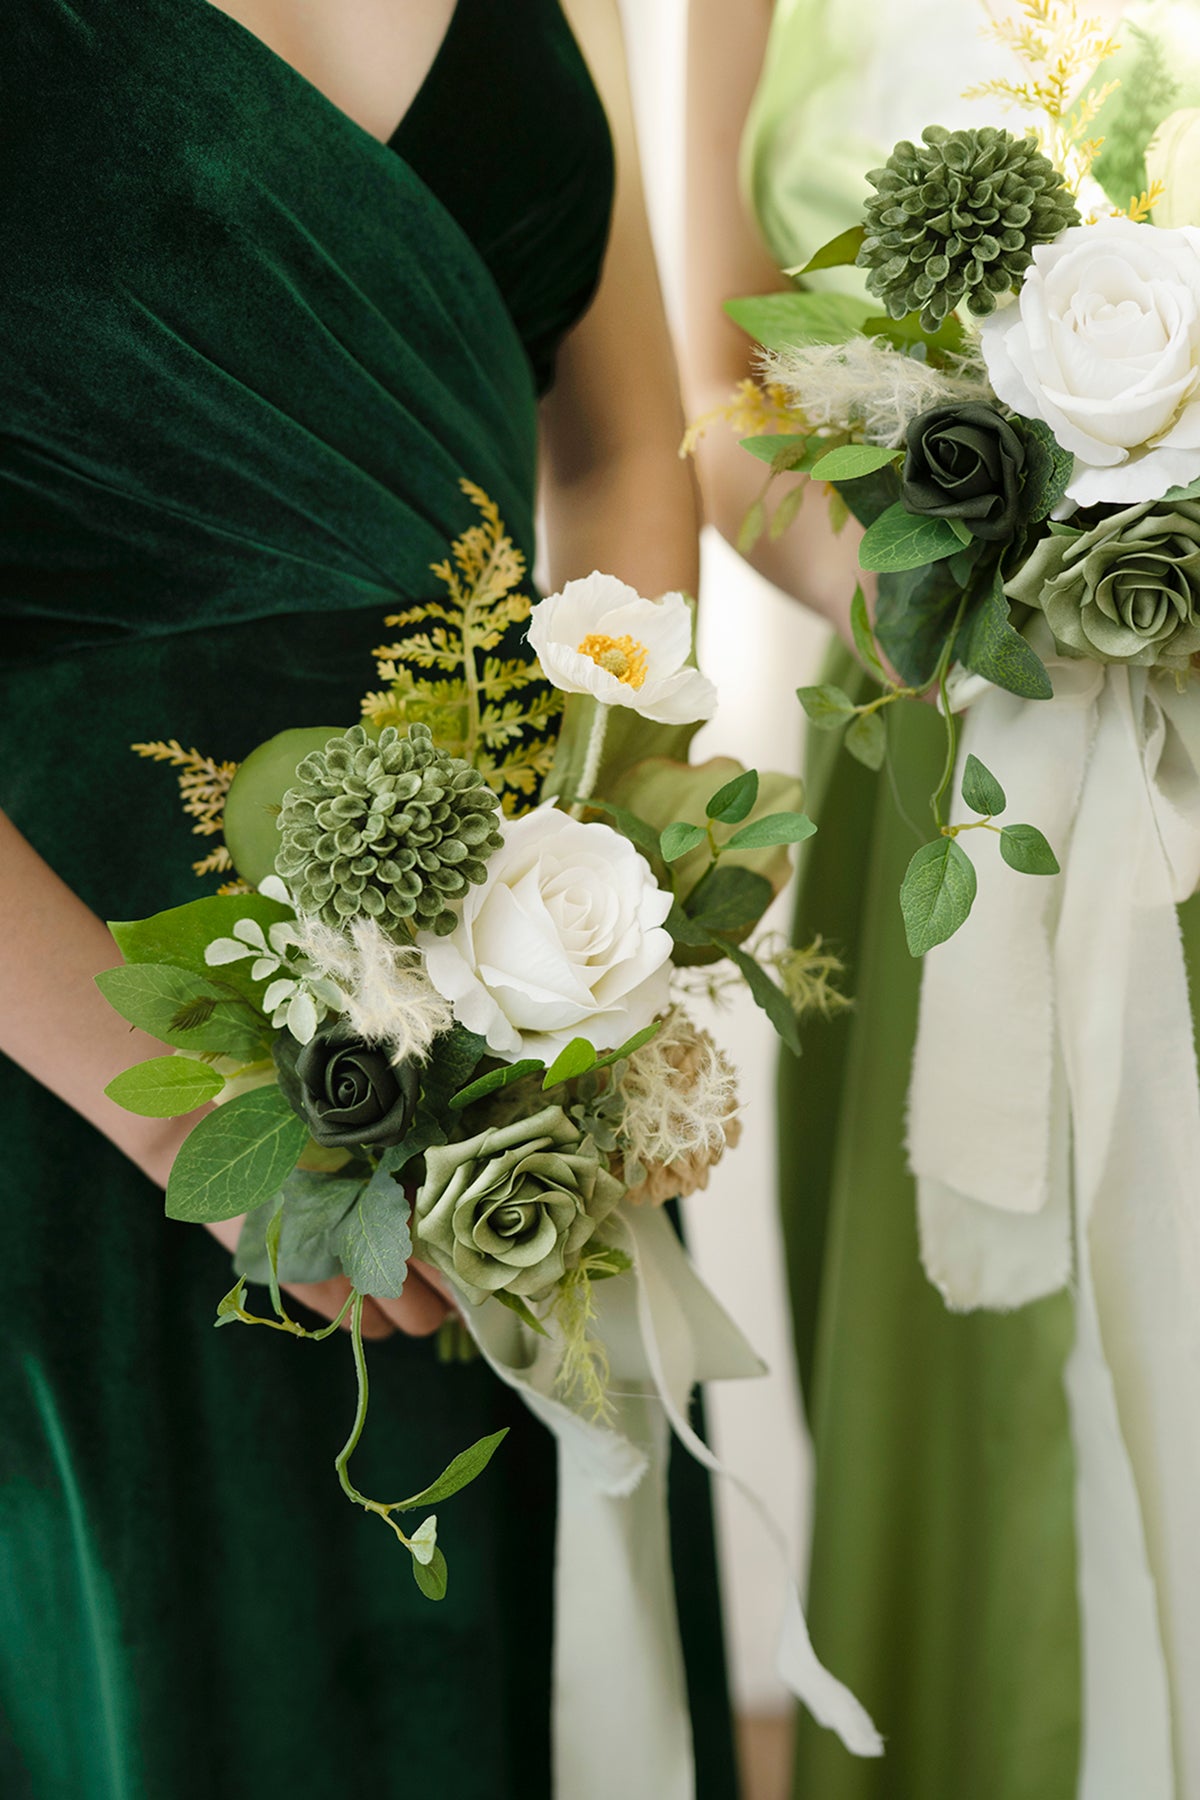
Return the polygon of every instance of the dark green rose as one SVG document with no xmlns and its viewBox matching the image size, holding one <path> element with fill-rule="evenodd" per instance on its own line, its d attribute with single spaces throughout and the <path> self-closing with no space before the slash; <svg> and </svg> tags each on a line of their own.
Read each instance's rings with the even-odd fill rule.
<svg viewBox="0 0 1200 1800">
<path fill-rule="evenodd" d="M 275 1054 L 281 1088 L 296 1112 L 305 1120 L 315 1141 L 326 1147 L 389 1146 L 400 1143 L 408 1133 L 419 1096 L 419 1069 L 410 1059 L 395 1066 L 384 1047 L 370 1045 L 348 1033 L 343 1024 L 319 1030 L 307 1044 L 299 1045 L 285 1033 L 276 1041 Z"/>
<path fill-rule="evenodd" d="M 1085 532 L 1059 526 L 1037 544 L 1028 560 L 1004 588 L 1008 597 L 1042 610 L 1060 648 L 1068 654 L 1098 661 L 1186 670 L 1200 646 L 1200 501 L 1146 502 L 1107 517 Z"/>
<path fill-rule="evenodd" d="M 426 1177 L 414 1203 L 413 1228 L 418 1254 L 442 1270 L 476 1304 L 501 1289 L 532 1299 L 548 1291 L 578 1262 L 584 1246 L 620 1199 L 624 1188 L 608 1169 L 592 1138 L 583 1134 L 560 1107 L 551 1104 L 535 1115 L 426 1152 Z"/>
<path fill-rule="evenodd" d="M 901 482 L 902 502 L 911 513 L 959 521 L 975 538 L 990 542 L 1007 540 L 1014 534 L 1019 512 L 1020 486 L 1027 452 L 1018 431 L 990 405 L 965 403 L 940 406 L 918 416 L 909 426 Z"/>
</svg>

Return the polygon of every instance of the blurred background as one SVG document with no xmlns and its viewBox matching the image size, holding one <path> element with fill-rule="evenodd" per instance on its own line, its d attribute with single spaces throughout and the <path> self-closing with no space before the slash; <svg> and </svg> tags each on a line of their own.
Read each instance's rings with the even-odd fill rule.
<svg viewBox="0 0 1200 1800">
<path fill-rule="evenodd" d="M 709 1388 L 707 1399 L 710 1432 L 719 1456 L 751 1481 L 789 1534 L 794 1565 L 801 1569 L 807 1545 L 809 1454 L 794 1372 L 775 1190 L 774 1092 L 778 1039 L 760 1011 L 741 992 L 715 1023 L 720 1037 L 740 1067 L 745 1132 L 738 1150 L 715 1170 L 708 1190 L 686 1203 L 687 1234 L 701 1271 L 771 1368 L 764 1380 Z M 695 740 L 693 758 L 733 753 L 749 766 L 797 771 L 802 757 L 802 714 L 793 689 L 814 679 L 826 642 L 825 626 L 753 573 L 713 531 L 705 535 L 700 605 L 700 660 L 721 691 L 720 715 Z M 779 1800 L 790 1791 L 790 1701 L 773 1667 L 782 1601 L 777 1561 L 744 1502 L 722 1485 L 716 1494 L 732 1680 L 746 1775 L 746 1800 Z M 683 253 L 683 153 L 686 70 L 686 0 L 622 0 L 648 199 L 669 313 L 677 331 L 681 320 Z M 790 896 L 784 896 L 765 922 L 769 929 L 790 929 Z"/>
</svg>

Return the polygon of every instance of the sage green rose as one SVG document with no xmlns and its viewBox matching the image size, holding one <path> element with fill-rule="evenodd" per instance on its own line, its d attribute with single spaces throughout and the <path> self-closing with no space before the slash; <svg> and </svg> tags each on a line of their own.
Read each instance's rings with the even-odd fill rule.
<svg viewBox="0 0 1200 1800">
<path fill-rule="evenodd" d="M 559 1105 L 551 1105 L 532 1116 L 426 1152 L 426 1178 L 416 1197 L 413 1215 L 417 1254 L 442 1270 L 475 1305 L 501 1289 L 529 1300 L 549 1291 L 579 1260 L 584 1246 L 621 1198 L 624 1186 L 608 1170 L 594 1141 L 580 1131 Z"/>
<path fill-rule="evenodd" d="M 1145 502 L 1111 515 L 1085 531 L 1058 527 L 1038 543 L 1028 561 L 1004 586 L 1010 599 L 1042 610 L 1058 644 L 1066 654 L 1097 661 L 1186 671 L 1192 656 L 1200 651 L 1200 500 Z"/>
</svg>

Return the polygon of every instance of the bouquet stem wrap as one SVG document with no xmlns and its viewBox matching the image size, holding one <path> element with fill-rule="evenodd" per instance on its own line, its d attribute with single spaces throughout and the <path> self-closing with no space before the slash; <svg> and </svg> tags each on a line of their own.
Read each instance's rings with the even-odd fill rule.
<svg viewBox="0 0 1200 1800">
<path fill-rule="evenodd" d="M 691 1393 L 698 1380 L 758 1376 L 762 1362 L 696 1275 L 665 1214 L 650 1208 L 625 1211 L 623 1247 L 633 1260 L 632 1272 L 597 1288 L 598 1332 L 609 1354 L 616 1417 L 609 1424 L 591 1421 L 554 1395 L 555 1353 L 498 1306 L 467 1310 L 467 1323 L 488 1363 L 554 1433 L 558 1444 L 559 1472 L 554 1717 L 555 1800 L 609 1800 L 618 1793 L 636 1800 L 693 1800 L 696 1775 L 671 1572 L 666 1496 L 669 1429 L 706 1468 L 733 1481 L 748 1498 L 779 1551 L 788 1592 L 778 1666 L 790 1689 L 858 1755 L 880 1755 L 883 1743 L 859 1703 L 818 1661 L 808 1636 L 796 1584 L 786 1569 L 786 1541 L 759 1498 L 723 1466 L 687 1423 Z M 601 1744 L 596 1721 L 607 1721 Z"/>
<path fill-rule="evenodd" d="M 974 926 L 927 956 L 910 1099 L 909 1142 L 926 1270 L 952 1308 L 1013 1308 L 1075 1282 L 1077 1338 L 1066 1376 L 1075 1446 L 1085 1684 L 1082 1794 L 1086 1800 L 1163 1800 L 1200 1795 L 1200 1612 L 1200 1545 L 1195 1508 L 1200 1486 L 1200 1094 L 1178 908 L 1200 885 L 1200 709 L 1170 674 L 1047 658 L 1055 697 L 1034 705 L 989 687 L 970 709 L 961 750 L 1003 771 L 1013 813 L 1037 823 L 1058 850 L 1063 872 L 1058 880 L 1015 881 L 982 831 L 959 840 L 973 852 L 979 883 Z"/>
</svg>

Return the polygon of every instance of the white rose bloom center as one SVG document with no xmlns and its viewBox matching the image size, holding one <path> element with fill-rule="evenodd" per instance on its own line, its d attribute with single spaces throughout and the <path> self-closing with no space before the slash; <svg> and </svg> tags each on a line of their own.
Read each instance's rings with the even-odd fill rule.
<svg viewBox="0 0 1200 1800">
<path fill-rule="evenodd" d="M 1157 498 L 1173 486 L 1187 484 L 1200 472 L 1200 229 L 1164 230 L 1119 217 L 1066 229 L 1053 243 L 1036 247 L 1016 305 L 1001 309 L 981 324 L 981 348 L 997 396 L 1020 414 L 1042 419 L 1077 461 L 1066 495 L 1083 507 L 1108 501 L 1122 505 Z"/>
<path fill-rule="evenodd" d="M 646 599 L 615 577 L 595 572 L 586 578 L 570 582 L 561 591 L 533 607 L 527 636 L 549 681 L 564 692 L 589 694 L 606 705 L 629 707 L 656 723 L 681 724 L 711 718 L 718 700 L 713 685 L 687 662 L 692 648 L 692 611 L 680 593 L 669 593 L 659 600 Z"/>
<path fill-rule="evenodd" d="M 489 859 L 487 881 L 467 893 L 455 931 L 447 937 L 420 936 L 428 974 L 463 1026 L 485 1037 L 492 1052 L 504 1058 L 538 1057 L 548 1062 L 574 1037 L 584 1037 L 600 1051 L 615 1048 L 662 1013 L 668 1005 L 672 939 L 662 927 L 672 900 L 657 884 L 647 863 L 628 841 L 603 824 L 580 823 L 549 804 L 504 826 L 504 843 Z"/>
</svg>

